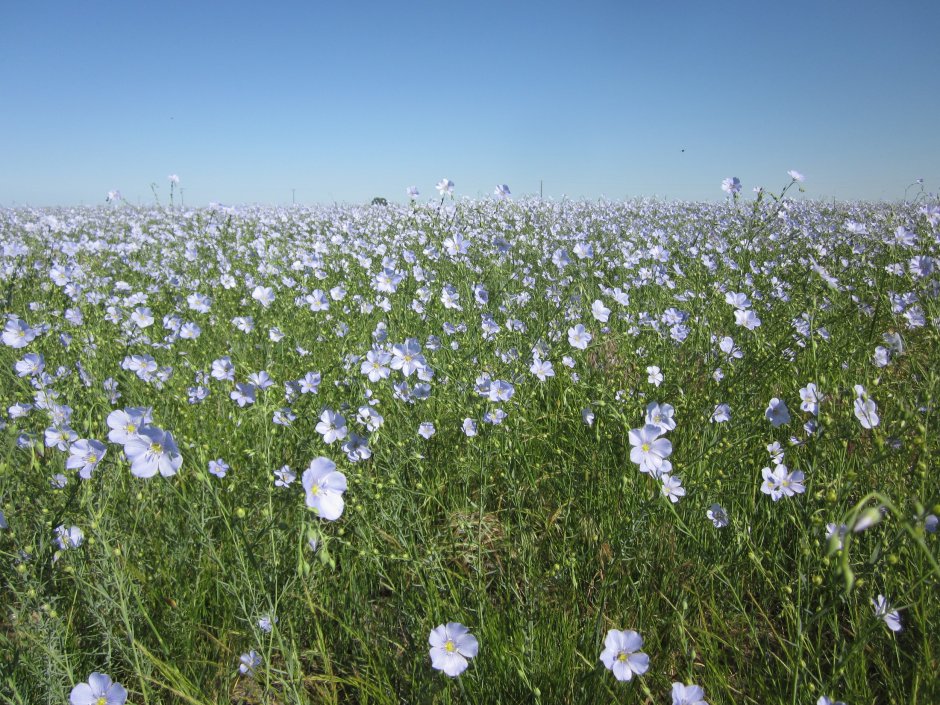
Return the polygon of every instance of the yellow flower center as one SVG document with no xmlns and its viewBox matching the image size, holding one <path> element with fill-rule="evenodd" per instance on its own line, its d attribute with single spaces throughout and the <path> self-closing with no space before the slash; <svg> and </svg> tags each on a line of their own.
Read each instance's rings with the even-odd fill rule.
<svg viewBox="0 0 940 705">
<path fill-rule="evenodd" d="M 149 448 L 150 452 L 154 454 L 160 453 L 162 450 L 162 446 L 156 442 L 152 442 Z"/>
<path fill-rule="evenodd" d="M 648 443 L 643 443 L 641 447 L 644 452 L 649 452 L 650 450 L 650 444 Z"/>
<path fill-rule="evenodd" d="M 454 642 L 452 640 L 448 640 L 445 644 L 444 647 L 447 652 L 454 652 L 456 649 Z"/>
<path fill-rule="evenodd" d="M 88 456 L 87 461 L 88 464 L 93 464 L 97 462 L 97 456 L 94 454 L 92 454 Z"/>
<path fill-rule="evenodd" d="M 320 493 L 320 489 L 318 485 L 313 485 L 310 489 L 310 491 L 311 495 L 316 496 Z"/>
<path fill-rule="evenodd" d="M 627 653 L 623 652 L 622 652 L 618 654 L 617 659 L 618 661 L 623 662 L 627 661 L 627 657 L 628 657 Z"/>
<path fill-rule="evenodd" d="M 125 430 L 129 433 L 135 433 L 137 429 L 135 425 L 131 423 L 127 424 L 127 425 Z"/>
<path fill-rule="evenodd" d="M 102 696 L 95 701 L 95 705 L 107 705 L 107 702 L 106 697 Z"/>
</svg>

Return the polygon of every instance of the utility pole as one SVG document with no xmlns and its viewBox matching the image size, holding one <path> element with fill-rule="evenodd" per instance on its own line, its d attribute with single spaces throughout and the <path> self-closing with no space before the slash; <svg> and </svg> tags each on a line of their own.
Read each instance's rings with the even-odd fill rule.
<svg viewBox="0 0 940 705">
<path fill-rule="evenodd" d="M 292 193 L 292 205 L 294 205 L 296 204 L 295 195 L 295 189 L 293 188 L 291 189 Z"/>
<path fill-rule="evenodd" d="M 181 187 L 180 190 L 181 208 L 185 208 L 184 197 L 184 193 L 185 189 Z"/>
<path fill-rule="evenodd" d="M 540 201 L 543 197 L 543 180 L 540 180 Z"/>
</svg>

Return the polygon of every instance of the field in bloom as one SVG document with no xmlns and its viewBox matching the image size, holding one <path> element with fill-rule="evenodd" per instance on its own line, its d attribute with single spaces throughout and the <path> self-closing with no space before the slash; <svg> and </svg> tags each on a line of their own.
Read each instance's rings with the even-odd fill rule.
<svg viewBox="0 0 940 705">
<path fill-rule="evenodd" d="M 368 207 L 0 210 L 0 419 L 0 700 L 5 703 L 466 703 L 940 703 L 940 565 L 938 559 L 940 339 L 940 207 L 929 204 L 821 204 L 765 194 L 746 204 L 728 179 L 726 203 L 464 201 Z"/>
</svg>

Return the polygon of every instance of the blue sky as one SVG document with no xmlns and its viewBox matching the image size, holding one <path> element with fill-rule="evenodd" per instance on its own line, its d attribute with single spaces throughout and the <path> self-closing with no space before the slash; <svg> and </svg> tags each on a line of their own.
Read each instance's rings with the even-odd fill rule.
<svg viewBox="0 0 940 705">
<path fill-rule="evenodd" d="M 921 176 L 930 192 L 940 191 L 940 40 L 940 3 L 830 0 L 780 3 L 642 2 L 471 2 L 245 3 L 235 2 L 5 3 L 0 37 L 0 206 L 97 203 L 116 188 L 131 202 L 152 202 L 151 182 L 166 202 L 169 173 L 179 174 L 187 204 L 266 202 L 305 202 L 364 202 L 376 195 L 403 201 L 406 186 L 417 185 L 425 199 L 443 176 L 455 181 L 458 196 L 488 196 L 497 183 L 507 183 L 515 195 L 538 193 L 541 179 L 546 197 L 721 199 L 720 180 L 737 175 L 745 186 L 782 187 L 788 168 L 804 172 L 807 197 L 850 199 L 899 199 L 907 185 Z"/>
</svg>

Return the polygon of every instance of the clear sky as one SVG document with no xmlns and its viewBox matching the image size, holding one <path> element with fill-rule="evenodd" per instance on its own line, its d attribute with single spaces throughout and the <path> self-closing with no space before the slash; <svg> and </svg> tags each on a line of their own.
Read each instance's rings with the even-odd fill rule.
<svg viewBox="0 0 940 705">
<path fill-rule="evenodd" d="M 169 197 L 168 174 L 178 173 L 186 203 L 290 203 L 294 188 L 297 202 L 365 202 L 375 196 L 404 201 L 406 186 L 417 185 L 424 200 L 443 176 L 455 181 L 457 196 L 490 196 L 496 183 L 508 183 L 514 195 L 537 194 L 543 180 L 545 197 L 722 199 L 721 179 L 738 175 L 747 195 L 756 184 L 778 189 L 791 168 L 806 174 L 806 196 L 824 198 L 900 199 L 906 186 L 920 177 L 932 193 L 940 190 L 940 8 L 938 0 L 792 0 L 786 3 L 657 1 L 410 2 L 140 2 L 8 2 L 0 14 L 0 204 L 60 205 L 103 202 L 107 191 L 119 188 L 129 202 L 152 202 L 151 182 L 164 203 Z"/>
</svg>

